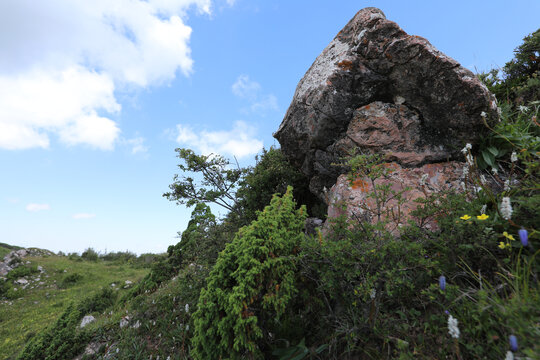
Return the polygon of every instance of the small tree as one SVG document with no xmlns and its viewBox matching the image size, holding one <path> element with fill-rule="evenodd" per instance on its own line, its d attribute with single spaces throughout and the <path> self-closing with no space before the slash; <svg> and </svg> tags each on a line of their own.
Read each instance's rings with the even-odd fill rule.
<svg viewBox="0 0 540 360">
<path fill-rule="evenodd" d="M 212 154 L 208 156 L 195 154 L 191 149 L 177 148 L 178 156 L 183 162 L 177 166 L 184 172 L 197 173 L 203 176 L 199 183 L 192 176 L 184 176 L 180 177 L 176 174 L 173 179 L 175 181 L 170 186 L 171 192 L 164 193 L 163 196 L 180 204 L 184 204 L 189 207 L 201 203 L 214 203 L 221 206 L 230 211 L 240 211 L 234 206 L 236 202 L 236 190 L 239 182 L 248 170 L 237 166 L 237 168 L 230 168 L 230 162 L 222 156 Z"/>
<path fill-rule="evenodd" d="M 198 310 L 194 314 L 195 333 L 192 340 L 194 358 L 199 359 L 239 359 L 248 356 L 252 358 L 263 358 L 260 341 L 267 334 L 271 332 L 278 338 L 289 329 L 280 322 L 297 292 L 296 281 L 296 254 L 303 238 L 303 228 L 306 215 L 305 206 L 297 210 L 292 195 L 292 188 L 288 187 L 287 191 L 282 197 L 274 196 L 270 204 L 259 214 L 258 219 L 240 230 L 234 239 L 220 255 L 208 278 L 207 287 L 201 291 L 198 304 Z"/>
</svg>

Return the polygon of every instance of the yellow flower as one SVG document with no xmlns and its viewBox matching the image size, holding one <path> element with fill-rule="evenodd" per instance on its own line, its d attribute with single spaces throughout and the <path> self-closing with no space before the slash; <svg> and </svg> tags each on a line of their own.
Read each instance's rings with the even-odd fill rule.
<svg viewBox="0 0 540 360">
<path fill-rule="evenodd" d="M 489 215 L 483 214 L 480 215 L 476 217 L 478 218 L 476 219 L 481 220 L 485 220 L 489 218 Z"/>
<path fill-rule="evenodd" d="M 461 217 L 459 218 L 463 220 L 468 220 L 472 217 L 470 216 L 466 214 L 467 215 L 465 215 Z"/>
<path fill-rule="evenodd" d="M 500 242 L 498 246 L 499 248 L 504 249 L 510 246 L 510 244 L 508 243 L 505 244 L 504 242 Z"/>
<path fill-rule="evenodd" d="M 514 239 L 513 235 L 508 234 L 506 231 L 504 233 L 503 231 L 503 236 L 510 240 L 515 241 L 515 237 Z"/>
</svg>

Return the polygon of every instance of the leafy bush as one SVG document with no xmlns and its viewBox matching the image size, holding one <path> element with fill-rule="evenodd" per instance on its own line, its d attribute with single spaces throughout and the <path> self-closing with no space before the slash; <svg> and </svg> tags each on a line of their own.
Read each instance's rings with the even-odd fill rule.
<svg viewBox="0 0 540 360">
<path fill-rule="evenodd" d="M 96 261 L 99 259 L 99 255 L 98 254 L 94 249 L 90 248 L 88 248 L 81 254 L 81 258 L 90 261 Z"/>
<path fill-rule="evenodd" d="M 64 277 L 59 284 L 60 289 L 61 288 L 66 288 L 72 286 L 80 281 L 83 277 L 83 276 L 77 273 L 73 273 L 65 276 Z"/>
<path fill-rule="evenodd" d="M 208 278 L 208 286 L 201 291 L 198 303 L 198 309 L 194 315 L 195 332 L 192 340 L 194 357 L 198 359 L 239 358 L 246 356 L 262 358 L 262 350 L 273 336 L 279 338 L 290 331 L 282 320 L 288 313 L 288 305 L 298 292 L 296 285 L 296 256 L 303 237 L 302 231 L 306 214 L 304 206 L 296 211 L 290 186 L 282 198 L 275 196 L 270 203 L 252 224 L 241 229 L 233 240 L 220 255 Z"/>
<path fill-rule="evenodd" d="M 15 280 L 20 278 L 34 274 L 40 272 L 37 270 L 37 266 L 33 265 L 35 266 L 20 265 L 12 270 L 7 274 L 7 279 L 11 280 Z"/>
</svg>

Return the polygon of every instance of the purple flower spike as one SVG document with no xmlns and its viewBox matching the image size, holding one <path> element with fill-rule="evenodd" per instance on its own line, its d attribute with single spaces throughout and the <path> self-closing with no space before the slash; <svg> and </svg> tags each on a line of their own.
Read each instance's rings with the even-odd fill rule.
<svg viewBox="0 0 540 360">
<path fill-rule="evenodd" d="M 522 228 L 518 232 L 521 242 L 523 246 L 527 246 L 528 244 L 528 234 L 527 230 Z"/>
<path fill-rule="evenodd" d="M 439 283 L 440 289 L 444 291 L 446 287 L 446 280 L 445 276 L 440 276 L 439 279 Z"/>
<path fill-rule="evenodd" d="M 518 349 L 518 344 L 517 339 L 515 335 L 510 335 L 509 338 L 510 349 L 514 352 L 516 352 Z"/>
</svg>

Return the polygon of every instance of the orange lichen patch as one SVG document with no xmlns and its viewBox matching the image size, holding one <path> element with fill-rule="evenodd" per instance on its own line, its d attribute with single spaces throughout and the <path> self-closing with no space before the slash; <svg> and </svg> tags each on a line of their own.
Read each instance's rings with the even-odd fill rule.
<svg viewBox="0 0 540 360">
<path fill-rule="evenodd" d="M 353 66 L 353 62 L 349 60 L 343 60 L 337 64 L 341 69 L 347 71 L 351 70 Z"/>
<path fill-rule="evenodd" d="M 354 180 L 351 186 L 354 189 L 360 189 L 361 192 L 368 192 L 369 188 L 369 183 L 361 179 L 358 179 Z"/>
</svg>

